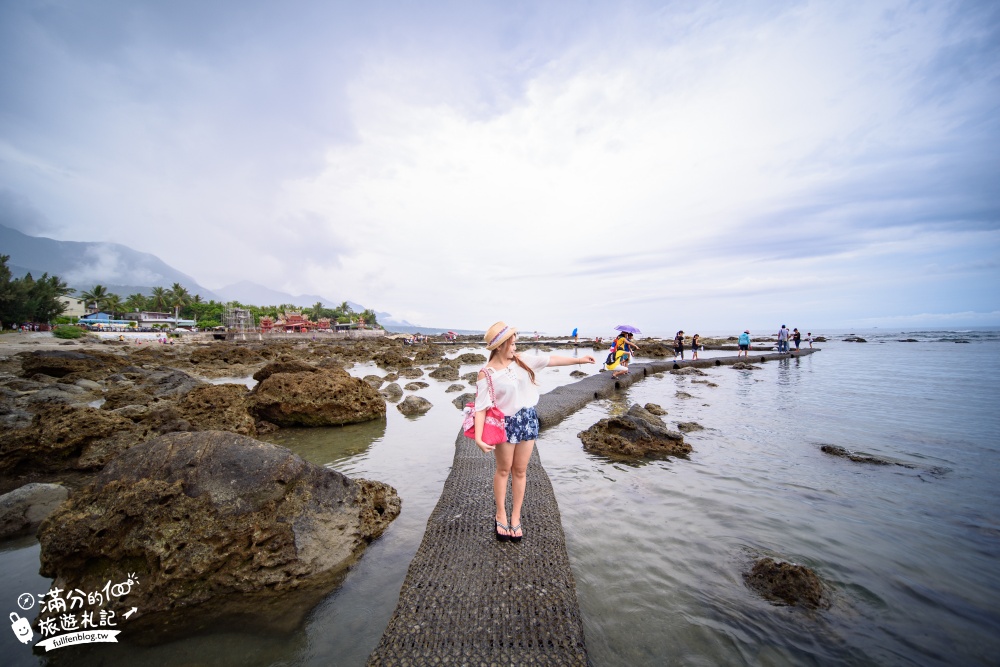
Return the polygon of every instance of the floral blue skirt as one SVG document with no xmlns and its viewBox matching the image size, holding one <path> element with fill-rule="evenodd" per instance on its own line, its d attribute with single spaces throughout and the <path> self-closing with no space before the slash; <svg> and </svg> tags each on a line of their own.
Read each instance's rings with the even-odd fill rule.
<svg viewBox="0 0 1000 667">
<path fill-rule="evenodd" d="M 517 443 L 523 441 L 536 440 L 539 432 L 539 420 L 534 406 L 521 409 L 513 415 L 507 416 L 504 418 L 507 441 L 511 443 Z"/>
</svg>

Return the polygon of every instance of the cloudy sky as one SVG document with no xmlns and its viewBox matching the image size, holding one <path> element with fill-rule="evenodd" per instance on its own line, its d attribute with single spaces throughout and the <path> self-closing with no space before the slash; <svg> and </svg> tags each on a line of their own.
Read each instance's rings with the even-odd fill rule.
<svg viewBox="0 0 1000 667">
<path fill-rule="evenodd" d="M 357 302 L 421 325 L 484 329 L 499 318 L 531 330 L 607 335 L 620 322 L 659 332 L 858 326 L 959 326 L 1000 324 L 1000 3 L 932 1 L 796 2 L 533 2 L 281 2 L 0 0 L 0 224 L 61 240 L 118 242 L 155 255 L 212 289 L 247 279 L 284 291 Z"/>
</svg>

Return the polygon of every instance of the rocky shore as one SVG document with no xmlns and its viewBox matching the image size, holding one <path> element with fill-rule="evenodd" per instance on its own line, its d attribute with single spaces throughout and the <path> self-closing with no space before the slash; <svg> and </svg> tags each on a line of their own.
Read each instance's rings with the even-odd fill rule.
<svg viewBox="0 0 1000 667">
<path fill-rule="evenodd" d="M 123 613 L 129 606 L 142 609 L 130 621 L 130 638 L 151 643 L 213 623 L 261 623 L 269 628 L 297 626 L 310 608 L 339 583 L 347 569 L 400 513 L 401 502 L 394 488 L 373 480 L 350 479 L 332 470 L 311 464 L 284 448 L 254 439 L 260 434 L 287 426 L 330 426 L 385 418 L 386 400 L 369 382 L 351 376 L 344 368 L 358 361 L 372 361 L 393 372 L 405 372 L 418 362 L 441 364 L 444 356 L 433 346 L 403 350 L 399 341 L 292 341 L 233 343 L 192 339 L 172 345 L 91 340 L 61 341 L 52 337 L 17 334 L 0 338 L 0 538 L 37 532 L 41 548 L 41 573 L 63 589 L 97 590 L 110 572 L 137 578 L 144 584 L 126 599 L 109 602 L 108 610 Z M 250 377 L 259 381 L 252 391 L 243 383 L 214 383 L 210 380 Z"/>
</svg>

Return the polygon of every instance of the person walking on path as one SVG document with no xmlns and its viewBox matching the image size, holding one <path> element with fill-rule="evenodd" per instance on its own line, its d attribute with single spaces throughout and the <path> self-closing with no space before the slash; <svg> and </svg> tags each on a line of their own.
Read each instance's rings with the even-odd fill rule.
<svg viewBox="0 0 1000 667">
<path fill-rule="evenodd" d="M 698 352 L 700 344 L 700 334 L 695 334 L 692 338 L 692 360 L 698 360 Z"/>
<path fill-rule="evenodd" d="M 539 422 L 535 407 L 539 399 L 535 372 L 543 368 L 596 362 L 594 356 L 587 355 L 576 358 L 553 355 L 537 355 L 521 356 L 516 349 L 517 330 L 501 321 L 491 325 L 484 338 L 490 357 L 485 367 L 478 373 L 474 424 L 476 445 L 485 453 L 493 452 L 496 464 L 493 487 L 496 508 L 495 515 L 495 533 L 498 540 L 520 542 L 524 533 L 521 524 L 521 512 L 525 494 L 527 466 L 539 432 Z M 506 441 L 497 445 L 486 444 L 482 439 L 486 410 L 494 404 L 489 387 L 489 379 L 492 380 L 495 405 L 505 416 Z M 512 503 L 510 521 L 507 520 L 506 507 L 507 480 L 512 477 Z"/>
<path fill-rule="evenodd" d="M 684 360 L 684 334 L 683 329 L 677 332 L 674 341 L 675 361 L 679 355 L 681 360 Z"/>
<path fill-rule="evenodd" d="M 801 338 L 802 340 L 801 334 L 797 328 L 794 328 L 792 334 L 792 339 L 794 343 L 796 352 L 798 351 L 800 346 Z"/>
<path fill-rule="evenodd" d="M 749 351 L 751 347 L 751 339 L 749 330 L 745 330 L 739 337 L 738 342 L 739 347 L 738 358 L 742 355 L 749 356 Z"/>
<path fill-rule="evenodd" d="M 789 331 L 786 326 L 783 324 L 777 335 L 778 335 L 778 353 L 788 352 L 788 347 Z"/>
</svg>

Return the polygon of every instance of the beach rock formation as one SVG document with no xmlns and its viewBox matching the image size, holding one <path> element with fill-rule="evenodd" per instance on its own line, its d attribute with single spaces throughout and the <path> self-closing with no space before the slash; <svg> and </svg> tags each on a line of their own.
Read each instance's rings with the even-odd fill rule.
<svg viewBox="0 0 1000 667">
<path fill-rule="evenodd" d="M 421 389 L 426 388 L 430 385 L 428 383 L 420 381 L 407 383 L 403 388 L 408 391 L 417 391 Z"/>
<path fill-rule="evenodd" d="M 418 378 L 424 375 L 424 371 L 422 369 L 415 367 L 405 368 L 401 369 L 398 373 L 398 377 L 410 379 Z"/>
<path fill-rule="evenodd" d="M 570 374 L 571 377 L 579 378 L 586 377 L 589 375 L 585 372 L 577 370 L 573 370 Z"/>
<path fill-rule="evenodd" d="M 262 368 L 253 374 L 252 378 L 258 382 L 262 382 L 275 373 L 315 372 L 319 369 L 308 362 L 290 357 L 286 357 L 276 361 L 268 363 Z"/>
<path fill-rule="evenodd" d="M 458 384 L 452 384 L 446 389 L 446 393 L 460 392 L 464 390 L 465 386 Z"/>
<path fill-rule="evenodd" d="M 103 378 L 127 365 L 127 361 L 124 357 L 111 353 L 98 350 L 77 351 L 61 350 L 36 350 L 23 356 L 21 364 L 23 377 L 31 377 L 38 374 L 59 378 L 69 377 L 94 380 Z"/>
<path fill-rule="evenodd" d="M 254 388 L 250 401 L 251 412 L 258 418 L 281 426 L 329 426 L 361 422 L 384 417 L 386 413 L 385 399 L 378 392 L 362 379 L 353 377 L 341 368 L 326 368 L 308 372 L 278 373 L 269 376 Z"/>
<path fill-rule="evenodd" d="M 4 475 L 29 471 L 56 472 L 67 470 L 96 470 L 135 443 L 136 439 L 132 433 L 134 426 L 130 419 L 94 408 L 62 405 L 56 405 L 42 409 L 35 414 L 29 426 L 0 432 L 0 470 Z"/>
<path fill-rule="evenodd" d="M 747 362 L 736 362 L 731 365 L 731 369 L 742 370 L 756 370 L 760 368 Z"/>
<path fill-rule="evenodd" d="M 373 374 L 364 376 L 363 380 L 375 389 L 378 390 L 382 385 L 385 381 L 383 377 L 376 375 Z"/>
<path fill-rule="evenodd" d="M 648 457 L 673 456 L 684 457 L 692 451 L 691 446 L 684 442 L 682 434 L 668 428 L 663 421 L 640 406 L 634 404 L 626 414 L 603 419 L 578 435 L 586 451 L 616 459 L 631 460 Z"/>
<path fill-rule="evenodd" d="M 824 587 L 820 579 L 810 568 L 800 565 L 776 561 L 769 557 L 757 560 L 750 572 L 744 573 L 744 580 L 748 586 L 766 599 L 777 602 L 815 609 L 825 605 Z"/>
<path fill-rule="evenodd" d="M 62 589 L 100 590 L 111 576 L 135 576 L 139 584 L 124 597 L 111 599 L 105 606 L 120 615 L 133 606 L 141 610 L 129 622 L 129 633 L 139 641 L 153 641 L 224 619 L 248 626 L 278 624 L 288 629 L 299 624 L 309 609 L 335 586 L 370 541 L 378 537 L 401 510 L 396 490 L 377 482 L 348 479 L 336 471 L 308 463 L 287 449 L 228 432 L 170 433 L 131 448 L 97 475 L 93 484 L 79 491 L 43 522 L 39 530 L 41 573 Z"/>
<path fill-rule="evenodd" d="M 408 416 L 412 416 L 422 414 L 428 411 L 433 407 L 429 400 L 419 396 L 410 395 L 397 405 L 397 410 Z"/>
<path fill-rule="evenodd" d="M 689 375 L 704 376 L 709 375 L 697 368 L 688 366 L 690 367 L 687 367 L 669 370 L 670 374 L 677 375 Z"/>
<path fill-rule="evenodd" d="M 43 520 L 68 498 L 68 489 L 60 484 L 30 483 L 15 490 L 0 496 L 0 538 L 7 538 L 34 532 Z"/>
<path fill-rule="evenodd" d="M 372 360 L 381 368 L 387 368 L 391 367 L 404 369 L 413 365 L 413 360 L 394 349 L 389 349 L 377 353 L 372 356 Z"/>
<path fill-rule="evenodd" d="M 668 414 L 667 410 L 663 409 L 660 405 L 653 403 L 647 403 L 643 408 L 648 412 L 656 416 L 662 416 Z"/>
<path fill-rule="evenodd" d="M 457 369 L 453 367 L 445 365 L 441 365 L 429 373 L 429 377 L 439 380 L 448 381 L 455 381 L 459 379 L 459 373 Z"/>
</svg>

